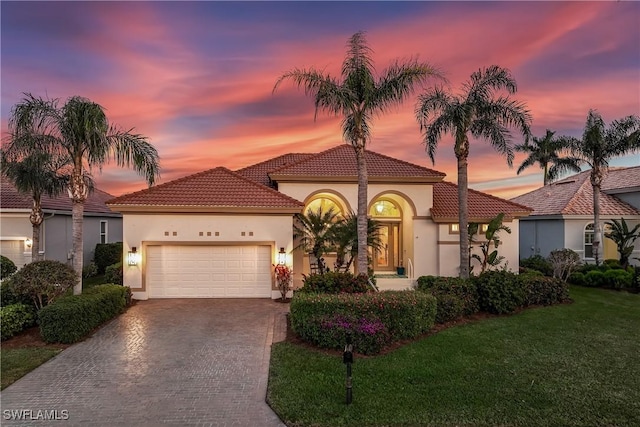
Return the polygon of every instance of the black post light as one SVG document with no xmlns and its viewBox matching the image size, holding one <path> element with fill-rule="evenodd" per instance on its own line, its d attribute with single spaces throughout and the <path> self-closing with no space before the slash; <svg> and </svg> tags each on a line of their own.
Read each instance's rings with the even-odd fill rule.
<svg viewBox="0 0 640 427">
<path fill-rule="evenodd" d="M 347 368 L 346 375 L 346 404 L 352 404 L 352 364 L 354 360 L 353 355 L 353 349 L 352 338 L 350 334 L 347 334 L 346 338 L 346 342 L 345 349 L 343 355 L 343 363 L 345 363 Z"/>
</svg>

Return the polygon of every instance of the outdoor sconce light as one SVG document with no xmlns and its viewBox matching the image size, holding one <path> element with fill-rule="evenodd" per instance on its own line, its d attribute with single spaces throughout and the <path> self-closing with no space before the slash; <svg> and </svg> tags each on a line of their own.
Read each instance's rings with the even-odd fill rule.
<svg viewBox="0 0 640 427">
<path fill-rule="evenodd" d="M 384 205 L 382 201 L 381 201 L 376 204 L 376 210 L 378 214 L 380 214 L 382 213 L 384 209 Z"/>
<path fill-rule="evenodd" d="M 32 239 L 28 238 L 24 240 L 24 242 L 27 249 L 31 249 L 33 244 L 33 243 Z"/>
<path fill-rule="evenodd" d="M 132 247 L 130 252 L 129 250 L 127 256 L 127 261 L 129 266 L 135 266 L 139 264 L 140 260 L 140 253 L 138 252 L 136 247 Z"/>
<path fill-rule="evenodd" d="M 278 254 L 278 258 L 277 258 L 279 266 L 280 265 L 284 265 L 286 262 L 286 254 L 284 248 L 285 247 L 281 247 L 279 252 Z"/>
</svg>

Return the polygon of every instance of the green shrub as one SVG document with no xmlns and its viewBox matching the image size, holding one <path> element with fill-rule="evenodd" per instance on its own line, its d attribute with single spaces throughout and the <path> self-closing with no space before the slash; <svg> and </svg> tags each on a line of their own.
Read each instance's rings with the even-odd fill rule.
<svg viewBox="0 0 640 427">
<path fill-rule="evenodd" d="M 436 298 L 437 302 L 436 323 L 443 323 L 454 320 L 463 316 L 468 316 L 477 313 L 479 309 L 478 295 L 477 288 L 474 282 L 469 279 L 465 279 L 454 277 L 422 276 L 418 278 L 417 290 L 430 293 Z"/>
<path fill-rule="evenodd" d="M 14 262 L 8 258 L 4 256 L 0 255 L 0 280 L 6 278 L 10 276 L 18 270 Z"/>
<path fill-rule="evenodd" d="M 77 275 L 72 267 L 57 261 L 46 260 L 29 263 L 8 279 L 8 284 L 13 293 L 17 295 L 25 295 L 30 297 L 38 309 L 50 304 L 74 286 L 78 279 Z"/>
<path fill-rule="evenodd" d="M 108 283 L 123 285 L 123 262 L 119 262 L 108 266 L 105 271 L 105 275 L 104 280 Z"/>
<path fill-rule="evenodd" d="M 14 293 L 14 292 L 9 285 L 9 280 L 4 280 L 0 285 L 0 307 L 3 307 L 19 303 L 32 306 L 35 308 L 33 301 L 28 295 L 22 295 Z"/>
<path fill-rule="evenodd" d="M 97 244 L 94 253 L 94 259 L 98 272 L 97 274 L 104 274 L 108 266 L 123 262 L 123 245 L 121 241 L 116 243 Z"/>
<path fill-rule="evenodd" d="M 98 271 L 97 266 L 93 261 L 83 267 L 83 269 L 82 274 L 83 278 L 89 278 L 94 277 L 98 275 Z"/>
<path fill-rule="evenodd" d="M 436 301 L 433 296 L 423 292 L 399 291 L 387 291 L 378 293 L 346 294 L 324 294 L 304 292 L 295 292 L 290 307 L 290 316 L 292 329 L 301 339 L 313 343 L 320 343 L 332 341 L 323 335 L 335 333 L 321 327 L 322 323 L 339 315 L 354 319 L 364 319 L 368 322 L 380 321 L 386 328 L 392 341 L 414 338 L 429 331 L 434 324 L 436 309 Z"/>
<path fill-rule="evenodd" d="M 81 340 L 94 329 L 122 312 L 127 304 L 127 288 L 119 285 L 110 284 L 96 286 L 85 291 L 80 295 L 70 295 L 59 299 L 53 304 L 47 306 L 38 312 L 41 335 L 44 341 L 50 343 L 58 342 L 63 343 L 73 343 Z"/>
<path fill-rule="evenodd" d="M 526 275 L 527 276 L 532 276 L 545 277 L 545 275 L 541 272 L 536 270 L 524 268 L 521 267 L 519 273 L 520 276 Z"/>
<path fill-rule="evenodd" d="M 623 269 L 618 259 L 606 259 L 603 261 L 603 265 L 605 265 L 612 269 Z"/>
<path fill-rule="evenodd" d="M 550 305 L 569 301 L 569 293 L 568 284 L 561 280 L 543 276 L 529 275 L 519 275 L 518 279 L 524 291 L 524 306 L 535 305 Z"/>
<path fill-rule="evenodd" d="M 553 277 L 566 281 L 572 272 L 576 271 L 582 263 L 580 256 L 575 251 L 565 248 L 563 249 L 553 250 L 549 255 L 548 259 L 552 267 Z"/>
<path fill-rule="evenodd" d="M 0 308 L 0 318 L 1 340 L 5 340 L 27 328 L 35 325 L 36 318 L 34 306 L 22 304 L 13 304 Z"/>
<path fill-rule="evenodd" d="M 584 277 L 584 286 L 591 287 L 605 287 L 606 283 L 606 278 L 605 280 L 604 272 L 598 269 L 596 269 L 587 272 Z"/>
<path fill-rule="evenodd" d="M 368 284 L 368 275 L 361 274 L 356 277 L 351 272 L 328 272 L 321 274 L 312 274 L 308 276 L 304 276 L 303 283 L 303 287 L 298 290 L 298 292 L 327 293 L 331 294 L 344 293 L 364 293 L 374 291 Z"/>
<path fill-rule="evenodd" d="M 585 279 L 585 274 L 581 272 L 573 272 L 569 277 L 567 281 L 570 284 L 581 286 L 586 286 Z"/>
<path fill-rule="evenodd" d="M 553 267 L 547 258 L 540 255 L 535 255 L 528 258 L 521 259 L 519 262 L 520 267 L 524 268 L 538 271 L 542 273 L 546 276 L 553 276 Z"/>
<path fill-rule="evenodd" d="M 476 285 L 478 293 L 480 310 L 491 313 L 498 314 L 502 314 L 511 313 L 523 305 L 525 298 L 524 289 L 515 274 L 507 271 L 488 271 L 472 278 Z"/>
<path fill-rule="evenodd" d="M 612 268 L 612 269 L 603 273 L 605 283 L 605 287 L 615 289 L 624 289 L 631 288 L 633 283 L 633 274 L 630 273 L 623 269 L 618 269 Z"/>
<path fill-rule="evenodd" d="M 391 343 L 391 336 L 386 326 L 378 319 L 374 317 L 358 317 L 353 315 L 333 314 L 334 315 L 320 316 L 312 319 L 310 325 L 307 325 L 307 330 L 312 331 L 311 335 L 313 339 L 312 343 L 321 348 L 339 349 L 343 349 L 349 336 L 355 349 L 358 353 L 369 355 L 376 354 Z"/>
</svg>

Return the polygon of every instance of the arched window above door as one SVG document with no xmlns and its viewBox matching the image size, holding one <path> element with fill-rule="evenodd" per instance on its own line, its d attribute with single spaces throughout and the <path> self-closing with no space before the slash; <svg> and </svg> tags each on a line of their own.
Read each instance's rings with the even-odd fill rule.
<svg viewBox="0 0 640 427">
<path fill-rule="evenodd" d="M 386 199 L 378 199 L 371 207 L 369 213 L 371 217 L 384 218 L 394 218 L 401 219 L 401 211 L 399 207 L 393 201 Z"/>
</svg>

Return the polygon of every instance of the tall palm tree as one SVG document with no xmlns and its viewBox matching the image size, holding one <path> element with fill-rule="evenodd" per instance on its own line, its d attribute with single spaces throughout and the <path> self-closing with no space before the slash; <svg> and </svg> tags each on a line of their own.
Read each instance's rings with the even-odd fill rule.
<svg viewBox="0 0 640 427">
<path fill-rule="evenodd" d="M 572 157 L 561 157 L 561 152 L 567 150 L 571 139 L 564 137 L 554 137 L 555 132 L 547 129 L 545 136 L 541 138 L 532 137 L 532 145 L 528 142 L 516 145 L 515 150 L 521 152 L 528 153 L 528 157 L 523 162 L 517 170 L 517 175 L 533 165 L 538 164 L 543 171 L 543 183 L 546 185 L 555 180 L 562 174 L 571 171 L 577 173 L 581 171 L 579 164 L 579 159 Z"/>
<path fill-rule="evenodd" d="M 16 188 L 20 192 L 29 194 L 32 199 L 32 208 L 29 218 L 32 225 L 32 261 L 41 260 L 40 249 L 40 231 L 44 216 L 41 203 L 42 196 L 47 195 L 51 197 L 58 195 L 64 190 L 67 180 L 60 173 L 65 161 L 41 149 L 38 139 L 47 119 L 34 108 L 44 102 L 27 94 L 22 100 L 12 108 L 8 124 L 9 129 L 8 142 L 0 151 L 0 161 L 2 173 Z M 26 152 L 17 148 L 23 145 L 32 149 Z M 19 129 L 16 123 L 24 123 Z"/>
<path fill-rule="evenodd" d="M 599 264 L 599 247 L 601 239 L 600 212 L 600 193 L 602 182 L 607 171 L 611 159 L 640 149 L 640 117 L 632 115 L 612 122 L 608 128 L 600 114 L 594 110 L 590 110 L 588 116 L 581 141 L 573 137 L 570 147 L 572 154 L 591 167 L 590 180 L 593 190 L 594 233 L 593 242 L 593 254 L 596 264 Z"/>
<path fill-rule="evenodd" d="M 342 65 L 340 80 L 313 68 L 305 69 L 296 68 L 280 76 L 274 85 L 274 93 L 284 80 L 292 80 L 298 88 L 303 88 L 306 94 L 314 97 L 316 118 L 319 109 L 342 117 L 342 130 L 344 139 L 353 146 L 357 160 L 358 180 L 358 204 L 357 211 L 358 249 L 357 266 L 359 272 L 366 272 L 368 263 L 367 254 L 367 194 L 368 176 L 365 155 L 366 144 L 370 141 L 373 116 L 384 113 L 393 106 L 399 105 L 414 90 L 414 86 L 430 77 L 442 78 L 441 74 L 429 64 L 411 60 L 404 62 L 396 61 L 377 78 L 371 56 L 372 50 L 367 44 L 364 32 L 356 32 L 347 42 L 347 53 Z"/>
<path fill-rule="evenodd" d="M 511 95 L 517 91 L 516 82 L 509 70 L 494 65 L 478 70 L 471 75 L 470 80 L 463 84 L 463 92 L 458 95 L 451 94 L 442 87 L 436 87 L 419 96 L 419 100 L 416 110 L 416 116 L 423 134 L 427 152 L 431 160 L 435 164 L 435 153 L 439 141 L 446 132 L 455 137 L 454 150 L 457 159 L 460 243 L 460 277 L 469 278 L 468 203 L 468 182 L 467 169 L 470 146 L 469 135 L 487 140 L 500 154 L 506 156 L 508 163 L 511 167 L 514 158 L 509 127 L 515 127 L 528 139 L 530 132 L 531 116 L 524 103 L 513 100 L 507 95 L 497 96 L 496 91 L 505 90 Z"/>
<path fill-rule="evenodd" d="M 298 214 L 296 223 L 294 221 L 294 238 L 300 242 L 296 249 L 301 248 L 305 251 L 311 253 L 315 259 L 319 272 L 324 272 L 325 268 L 322 256 L 327 253 L 333 251 L 333 235 L 331 230 L 333 225 L 338 221 L 338 213 L 332 208 L 327 211 L 323 211 L 321 207 L 316 210 L 310 210 L 303 214 Z"/>
<path fill-rule="evenodd" d="M 58 100 L 42 102 L 33 106 L 33 113 L 45 117 L 46 130 L 38 140 L 45 145 L 48 152 L 55 153 L 68 160 L 69 174 L 68 189 L 72 203 L 72 240 L 73 266 L 80 278 L 83 266 L 83 222 L 84 206 L 90 187 L 86 176 L 95 167 L 100 168 L 113 159 L 120 167 L 130 167 L 145 177 L 148 184 L 152 186 L 159 175 L 159 157 L 157 151 L 144 136 L 120 129 L 110 124 L 102 106 L 83 97 L 75 96 L 68 99 L 62 107 L 58 107 Z M 80 279 L 74 289 L 74 294 L 79 294 L 83 291 Z M 15 124 L 18 130 L 29 124 L 19 121 Z"/>
<path fill-rule="evenodd" d="M 337 255 L 336 265 L 348 271 L 355 257 L 357 257 L 358 249 L 357 220 L 357 216 L 350 212 L 346 217 L 334 224 L 331 228 L 331 236 Z M 382 241 L 379 233 L 380 227 L 380 223 L 368 217 L 367 246 L 371 248 L 374 253 L 382 249 Z"/>
</svg>

